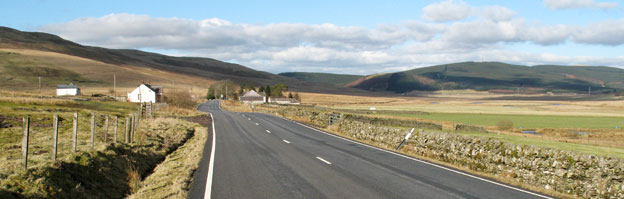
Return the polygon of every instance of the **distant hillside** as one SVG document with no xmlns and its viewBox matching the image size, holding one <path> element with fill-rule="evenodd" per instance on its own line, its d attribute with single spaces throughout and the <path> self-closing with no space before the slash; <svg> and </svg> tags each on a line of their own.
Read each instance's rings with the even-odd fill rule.
<svg viewBox="0 0 624 199">
<path fill-rule="evenodd" d="M 464 89 L 487 90 L 497 89 L 510 90 L 521 88 L 545 91 L 564 92 L 586 92 L 590 86 L 594 92 L 610 92 L 614 90 L 624 89 L 624 70 L 619 68 L 596 66 L 557 66 L 551 65 L 529 66 L 515 65 L 496 62 L 464 62 L 459 63 L 440 65 L 415 69 L 396 73 L 382 74 L 364 77 L 349 84 L 350 87 L 373 91 L 408 92 L 414 90 L 420 90 L 429 91 L 447 89 Z"/>
<path fill-rule="evenodd" d="M 356 89 L 328 86 L 322 86 L 307 82 L 266 72 L 254 70 L 241 65 L 224 62 L 209 58 L 189 57 L 175 57 L 135 50 L 115 49 L 109 49 L 97 47 L 85 46 L 66 40 L 52 34 L 33 32 L 24 32 L 5 27 L 0 27 L 0 49 L 12 49 L 31 50 L 45 52 L 50 52 L 73 57 L 78 57 L 98 62 L 101 67 L 121 67 L 129 73 L 143 73 L 135 70 L 148 69 L 154 69 L 171 73 L 182 79 L 170 79 L 166 78 L 162 81 L 179 82 L 185 81 L 183 76 L 213 81 L 230 79 L 235 82 L 250 85 L 264 85 L 282 83 L 288 85 L 291 89 L 304 91 L 337 93 L 350 92 L 361 92 Z M 9 52 L 14 50 L 9 50 L 8 54 L 0 57 L 0 64 L 0 70 L 10 70 L 14 73 L 25 72 L 19 67 L 27 67 L 29 58 L 24 53 Z M 80 67 L 70 68 L 68 72 L 62 69 L 63 60 L 53 64 L 49 64 L 44 60 L 40 60 L 33 65 L 49 68 L 44 70 L 60 70 L 64 74 L 77 73 L 76 77 L 81 81 L 97 82 L 97 80 L 79 79 L 89 74 L 89 70 L 72 71 L 74 69 L 79 70 Z M 16 62 L 8 61 L 7 57 L 19 60 Z M 66 76 L 62 78 L 57 81 L 69 81 Z M 86 64 L 81 67 L 95 67 L 90 64 Z M 31 81 L 33 77 L 28 76 L 25 81 Z M 195 81 L 199 83 L 206 84 L 206 81 Z M 17 77 L 5 75 L 9 79 Z M 7 69 L 8 64 L 14 66 Z M 37 52 L 28 51 L 32 54 Z"/>
<path fill-rule="evenodd" d="M 299 72 L 287 72 L 285 73 L 280 73 L 279 75 L 293 78 L 298 79 L 304 81 L 312 82 L 322 84 L 328 84 L 340 87 L 344 87 L 345 85 L 363 77 L 364 76 L 358 75 L 335 74 L 327 73 L 321 73 Z"/>
</svg>

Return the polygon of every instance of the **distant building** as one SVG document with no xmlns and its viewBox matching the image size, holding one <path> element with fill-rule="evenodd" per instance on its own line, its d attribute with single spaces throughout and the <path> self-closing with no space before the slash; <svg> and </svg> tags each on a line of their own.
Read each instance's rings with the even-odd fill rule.
<svg viewBox="0 0 624 199">
<path fill-rule="evenodd" d="M 248 91 L 241 96 L 239 97 L 240 101 L 246 104 L 260 104 L 265 103 L 266 99 L 267 98 L 263 95 L 253 90 L 249 90 L 251 91 Z"/>
<path fill-rule="evenodd" d="M 56 90 L 57 96 L 65 96 L 69 95 L 74 96 L 81 95 L 80 89 L 75 85 L 72 83 L 71 83 L 67 85 L 58 85 L 56 86 Z"/>
<path fill-rule="evenodd" d="M 163 87 L 161 86 L 154 86 L 147 84 L 143 83 L 136 88 L 132 92 L 128 93 L 128 98 L 126 99 L 130 102 L 140 102 L 138 103 L 148 102 L 157 103 L 162 102 L 163 94 Z"/>
<path fill-rule="evenodd" d="M 298 105 L 301 103 L 298 100 L 290 98 L 285 98 L 269 97 L 269 103 L 285 104 Z"/>
</svg>

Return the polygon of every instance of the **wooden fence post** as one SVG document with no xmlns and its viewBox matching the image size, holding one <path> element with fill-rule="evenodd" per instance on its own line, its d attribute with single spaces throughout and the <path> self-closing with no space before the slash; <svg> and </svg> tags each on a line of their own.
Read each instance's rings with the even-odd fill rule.
<svg viewBox="0 0 624 199">
<path fill-rule="evenodd" d="M 73 152 L 76 152 L 77 148 L 77 136 L 78 118 L 78 113 L 76 112 L 74 113 L 73 124 L 73 132 L 72 139 L 73 143 L 72 148 Z"/>
<path fill-rule="evenodd" d="M 109 118 L 109 116 L 107 115 L 105 115 L 105 122 L 104 137 L 104 141 L 105 145 L 107 143 L 108 135 Z"/>
<path fill-rule="evenodd" d="M 95 128 L 95 114 L 93 113 L 91 113 L 91 126 L 90 130 L 91 134 L 91 147 L 93 150 L 94 146 L 94 142 Z"/>
<path fill-rule="evenodd" d="M 134 133 L 136 125 L 136 113 L 135 113 L 131 115 L 131 126 L 129 142 L 132 143 L 134 139 L 133 140 L 134 136 Z"/>
<path fill-rule="evenodd" d="M 52 150 L 53 155 L 52 157 L 53 161 L 56 161 L 57 157 L 58 141 L 58 122 L 59 120 L 58 115 L 55 114 L 54 116 L 53 123 L 53 141 Z"/>
<path fill-rule="evenodd" d="M 24 126 L 24 136 L 22 140 L 22 149 L 23 161 L 24 169 L 27 169 L 28 155 L 29 136 L 30 120 L 29 116 L 27 116 L 23 118 Z"/>
<path fill-rule="evenodd" d="M 118 129 L 118 116 L 115 116 L 115 120 L 114 118 L 115 122 L 114 133 L 114 138 L 113 142 L 116 143 L 117 143 Z"/>
<path fill-rule="evenodd" d="M 126 126 L 125 137 L 125 142 L 128 143 L 129 143 L 130 135 L 129 136 L 130 132 L 130 127 L 131 119 L 128 115 L 128 117 L 126 117 L 126 121 L 125 126 Z"/>
<path fill-rule="evenodd" d="M 141 117 L 143 109 L 144 103 L 140 103 L 139 106 L 138 115 L 139 113 L 139 119 Z"/>
<path fill-rule="evenodd" d="M 150 103 L 148 105 L 150 106 L 146 107 L 146 108 L 148 112 L 149 117 L 152 118 L 153 105 L 152 102 L 148 102 Z"/>
</svg>

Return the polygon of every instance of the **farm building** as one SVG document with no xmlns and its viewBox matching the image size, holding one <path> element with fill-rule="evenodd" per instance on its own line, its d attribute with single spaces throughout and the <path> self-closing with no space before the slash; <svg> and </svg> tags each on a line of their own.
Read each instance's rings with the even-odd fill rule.
<svg viewBox="0 0 624 199">
<path fill-rule="evenodd" d="M 62 96 L 71 95 L 75 96 L 77 95 L 81 95 L 80 90 L 77 85 L 75 85 L 72 83 L 71 83 L 67 85 L 58 85 L 56 86 L 56 90 L 57 96 Z"/>
<path fill-rule="evenodd" d="M 266 97 L 263 95 L 253 90 L 250 90 L 245 93 L 239 98 L 241 102 L 245 103 L 246 104 L 261 104 L 265 102 L 266 101 Z"/>
<path fill-rule="evenodd" d="M 295 99 L 289 98 L 285 98 L 269 97 L 269 103 L 286 104 L 298 105 L 301 103 Z"/>
<path fill-rule="evenodd" d="M 128 98 L 127 98 L 129 102 L 148 102 L 157 103 L 162 102 L 163 92 L 163 87 L 161 86 L 154 86 L 147 84 L 143 83 L 136 88 L 132 92 L 128 93 Z"/>
</svg>

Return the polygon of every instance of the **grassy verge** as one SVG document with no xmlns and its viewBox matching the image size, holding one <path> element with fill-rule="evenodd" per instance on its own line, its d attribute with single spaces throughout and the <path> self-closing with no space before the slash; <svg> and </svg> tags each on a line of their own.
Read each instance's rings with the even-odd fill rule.
<svg viewBox="0 0 624 199">
<path fill-rule="evenodd" d="M 70 154 L 51 164 L 40 164 L 25 170 L 16 169 L 13 174 L 2 181 L 0 187 L 0 197 L 5 198 L 122 198 L 139 189 L 141 179 L 149 174 L 157 163 L 161 162 L 167 154 L 172 152 L 192 135 L 197 125 L 177 119 L 170 119 L 158 118 L 144 120 L 136 132 L 137 142 L 130 144 L 113 144 L 102 146 L 103 150 L 82 151 L 74 154 Z"/>
<path fill-rule="evenodd" d="M 190 186 L 193 173 L 196 169 L 203 154 L 203 145 L 205 144 L 207 137 L 207 128 L 203 127 L 201 128 L 197 128 L 195 135 L 176 151 L 172 153 L 160 164 L 154 169 L 154 173 L 147 177 L 141 184 L 142 185 L 140 189 L 128 198 L 187 198 L 188 192 Z"/>
</svg>

